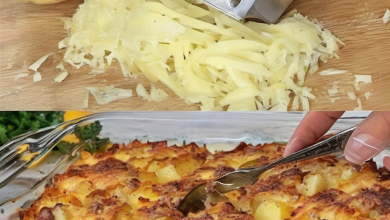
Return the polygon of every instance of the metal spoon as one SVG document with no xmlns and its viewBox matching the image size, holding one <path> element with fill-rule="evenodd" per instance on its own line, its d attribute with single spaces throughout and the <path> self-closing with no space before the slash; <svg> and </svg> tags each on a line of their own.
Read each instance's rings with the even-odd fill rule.
<svg viewBox="0 0 390 220">
<path fill-rule="evenodd" d="M 291 155 L 278 160 L 270 164 L 259 167 L 253 168 L 240 169 L 226 174 L 220 178 L 216 180 L 211 184 L 202 184 L 194 188 L 188 193 L 180 204 L 177 209 L 186 216 L 191 212 L 194 213 L 205 209 L 205 201 L 211 191 L 215 190 L 222 194 L 253 183 L 258 179 L 260 175 L 266 171 L 279 165 L 313 158 L 326 155 L 334 155 L 338 156 L 343 155 L 344 149 L 349 138 L 357 126 L 354 126 L 331 137 L 299 151 Z M 209 189 L 211 185 L 212 189 Z"/>
</svg>

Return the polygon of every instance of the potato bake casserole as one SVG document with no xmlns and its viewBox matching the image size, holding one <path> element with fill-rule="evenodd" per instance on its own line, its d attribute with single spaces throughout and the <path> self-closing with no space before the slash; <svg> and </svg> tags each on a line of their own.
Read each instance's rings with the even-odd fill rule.
<svg viewBox="0 0 390 220">
<path fill-rule="evenodd" d="M 286 219 L 303 220 L 338 219 L 336 220 L 390 219 L 390 173 L 383 168 L 379 169 L 372 160 L 361 166 L 352 164 L 343 159 L 338 159 L 332 156 L 326 156 L 276 167 L 266 172 L 253 184 L 224 194 L 224 198 L 217 201 L 206 201 L 206 209 L 196 214 L 191 213 L 186 217 L 176 209 L 187 193 L 193 188 L 201 184 L 215 179 L 242 166 L 261 166 L 281 158 L 284 150 L 284 145 L 276 143 L 255 146 L 242 143 L 232 151 L 211 153 L 205 146 L 200 147 L 193 143 L 182 146 L 168 146 L 165 141 L 149 143 L 134 141 L 126 145 L 114 144 L 103 153 L 91 154 L 85 151 L 80 152 L 80 159 L 64 173 L 56 175 L 52 185 L 46 186 L 43 194 L 26 210 L 20 212 L 20 218 L 25 220 L 30 219 L 111 219 L 115 220 L 126 219 L 156 219 L 160 220 L 183 219 L 232 219 L 281 220 Z"/>
</svg>

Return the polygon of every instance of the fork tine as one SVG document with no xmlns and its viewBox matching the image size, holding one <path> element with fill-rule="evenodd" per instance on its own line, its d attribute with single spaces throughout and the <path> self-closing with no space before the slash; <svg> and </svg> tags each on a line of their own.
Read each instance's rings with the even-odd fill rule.
<svg viewBox="0 0 390 220">
<path fill-rule="evenodd" d="M 2 162 L 0 164 L 0 168 L 4 168 L 4 165 L 8 164 L 13 160 L 19 155 L 24 152 L 19 151 L 18 153 L 19 146 L 23 144 L 29 144 L 28 152 L 33 153 L 38 152 L 38 155 L 35 156 L 28 161 L 17 160 L 10 166 L 3 170 L 3 173 L 0 177 L 0 188 L 4 187 L 8 183 L 16 177 L 23 171 L 29 167 L 34 162 L 41 158 L 55 147 L 65 136 L 73 131 L 76 126 L 82 123 L 94 120 L 98 118 L 102 119 L 109 118 L 110 115 L 107 113 L 98 113 L 94 114 L 58 124 L 36 132 L 30 132 L 24 135 L 19 136 L 15 139 L 10 141 L 4 145 L 0 147 L 0 157 Z"/>
<path fill-rule="evenodd" d="M 72 131 L 73 125 L 72 125 L 64 129 L 59 129 L 49 133 L 38 139 L 38 141 L 32 139 L 28 139 L 25 141 L 30 141 L 31 143 L 29 147 L 29 152 L 33 153 L 38 152 L 38 154 L 32 157 L 30 160 L 26 161 L 22 160 L 18 160 L 10 166 L 3 171 L 0 176 L 0 189 L 6 185 L 15 178 L 22 172 L 26 169 L 33 163 L 45 155 L 49 152 L 61 141 L 64 136 L 68 134 Z M 15 156 L 9 159 L 9 161 L 16 157 Z"/>
<path fill-rule="evenodd" d="M 27 137 L 30 138 L 36 138 L 37 140 L 36 136 L 42 137 L 42 136 L 47 134 L 51 132 L 52 130 L 56 128 L 56 125 L 41 129 L 37 131 L 32 131 L 19 135 L 15 137 L 11 140 L 4 144 L 5 145 L 0 146 L 0 155 L 3 154 L 3 151 L 7 151 L 9 149 L 13 147 L 11 146 L 15 147 L 15 145 L 19 145 L 24 144 L 24 142 Z"/>
<path fill-rule="evenodd" d="M 10 145 L 8 145 L 8 148 L 3 148 L 3 149 L 0 153 L 0 169 L 2 168 L 12 160 L 16 157 L 22 154 L 27 151 L 29 151 L 33 153 L 39 150 L 39 148 L 34 149 L 33 145 L 34 146 L 36 146 L 40 143 L 51 137 L 51 135 L 46 132 L 45 133 L 45 134 L 36 140 L 35 140 L 31 138 L 30 137 L 24 140 L 20 140 L 20 141 Z M 24 150 L 21 146 L 26 145 L 23 143 L 29 143 L 31 144 L 26 144 L 27 146 Z M 54 135 L 58 134 L 58 132 L 55 132 Z"/>
<path fill-rule="evenodd" d="M 12 151 L 7 152 L 7 154 L 1 156 L 0 159 L 0 169 L 1 169 L 6 165 L 12 160 L 16 158 L 17 156 L 22 154 L 25 151 L 21 151 L 19 150 L 18 152 L 18 148 L 14 148 L 13 150 L 12 148 Z"/>
<path fill-rule="evenodd" d="M 44 138 L 50 134 L 56 127 L 55 126 L 51 126 L 37 131 L 28 132 L 22 135 L 17 136 L 16 138 L 12 140 L 1 146 L 0 147 L 0 168 L 1 168 L 8 163 L 8 162 L 24 152 L 26 152 L 20 148 L 23 144 L 29 143 L 36 142 Z"/>
<path fill-rule="evenodd" d="M 5 169 L 1 171 L 3 171 L 0 175 L 0 188 L 4 187 L 6 185 L 11 181 L 17 177 L 20 173 L 27 169 L 30 165 L 38 160 L 51 151 L 52 148 L 54 148 L 55 144 L 53 145 L 48 145 L 51 147 L 44 148 L 40 151 L 39 151 L 37 155 L 33 156 L 30 160 L 24 160 L 20 159 L 13 163 L 8 167 Z"/>
<path fill-rule="evenodd" d="M 0 161 L 4 160 L 9 155 L 13 153 L 18 150 L 19 146 L 23 145 L 21 144 L 11 144 L 9 145 L 3 145 L 4 148 L 1 150 L 0 151 Z"/>
<path fill-rule="evenodd" d="M 8 142 L 1 146 L 0 147 L 0 155 L 1 155 L 5 152 L 7 152 L 10 148 L 17 147 L 14 145 L 16 145 L 15 143 L 19 142 L 19 141 L 24 138 L 22 137 L 27 137 L 29 133 L 30 134 L 33 132 L 29 132 L 28 134 L 21 136 L 18 138 L 12 140 Z"/>
<path fill-rule="evenodd" d="M 17 161 L 12 164 L 12 165 L 8 167 L 4 170 L 3 171 L 0 176 L 0 188 L 4 187 L 6 185 L 11 181 L 29 166 L 27 165 L 29 162 L 30 161 L 18 160 Z"/>
</svg>

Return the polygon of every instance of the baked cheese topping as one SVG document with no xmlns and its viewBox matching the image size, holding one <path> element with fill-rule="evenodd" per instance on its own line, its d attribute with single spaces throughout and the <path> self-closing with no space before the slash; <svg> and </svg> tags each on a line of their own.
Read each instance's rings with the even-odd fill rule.
<svg viewBox="0 0 390 220">
<path fill-rule="evenodd" d="M 249 145 L 242 144 L 232 151 L 212 153 L 207 150 L 205 146 L 199 147 L 193 143 L 183 147 L 173 146 L 168 147 L 166 142 L 143 143 L 135 141 L 127 145 L 115 144 L 104 153 L 95 153 L 93 156 L 83 150 L 79 161 L 68 169 L 64 174 L 56 175 L 52 186 L 47 186 L 42 196 L 32 204 L 30 208 L 20 213 L 21 219 L 111 219 L 115 220 L 126 219 L 156 219 L 160 220 L 183 219 L 235 219 L 276 220 L 291 219 L 296 220 L 343 219 L 350 220 L 373 219 L 381 220 L 390 219 L 390 173 L 384 168 L 377 170 L 374 162 L 370 161 L 362 166 L 353 165 L 345 160 L 339 160 L 331 156 L 327 156 L 296 163 L 279 166 L 266 172 L 252 185 L 224 194 L 223 199 L 206 201 L 206 210 L 185 217 L 176 209 L 182 199 L 190 190 L 198 185 L 215 179 L 242 166 L 260 166 L 281 158 L 284 148 L 282 144 Z"/>
</svg>

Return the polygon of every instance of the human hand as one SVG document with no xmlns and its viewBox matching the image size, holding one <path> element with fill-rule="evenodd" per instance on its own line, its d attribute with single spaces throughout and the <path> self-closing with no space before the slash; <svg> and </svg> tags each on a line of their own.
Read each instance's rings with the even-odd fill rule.
<svg viewBox="0 0 390 220">
<path fill-rule="evenodd" d="M 349 139 L 344 152 L 346 159 L 352 163 L 361 164 L 365 161 L 372 158 L 384 150 L 390 143 L 390 111 L 388 112 L 372 112 L 365 120 L 360 123 Z M 309 112 L 304 118 L 293 134 L 285 149 L 284 156 L 287 156 L 305 147 L 312 145 L 328 131 L 333 125 L 345 112 L 334 112 L 330 111 L 324 112 L 317 111 L 315 112 Z M 386 155 L 383 160 L 384 166 L 390 171 L 390 155 Z"/>
</svg>

